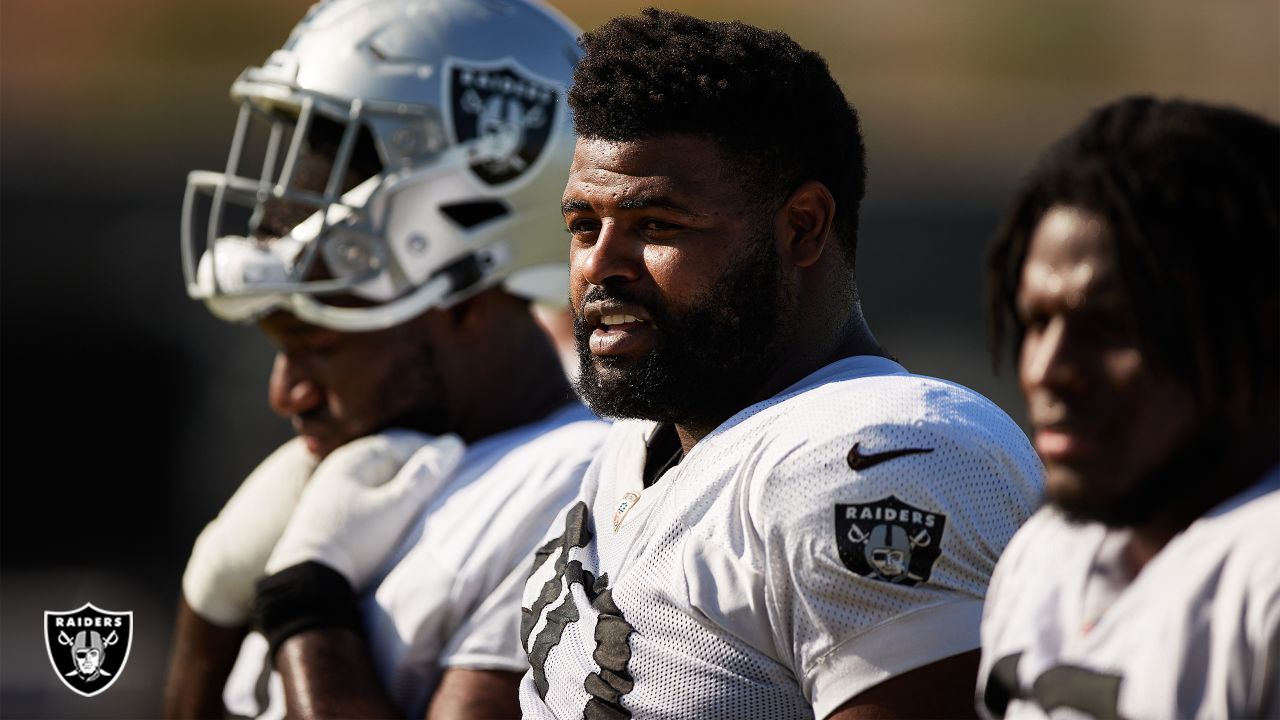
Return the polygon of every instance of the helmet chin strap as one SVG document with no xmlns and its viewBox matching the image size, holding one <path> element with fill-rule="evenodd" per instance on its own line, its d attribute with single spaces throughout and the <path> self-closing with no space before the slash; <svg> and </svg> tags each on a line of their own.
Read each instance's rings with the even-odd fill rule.
<svg viewBox="0 0 1280 720">
<path fill-rule="evenodd" d="M 476 251 L 459 258 L 437 272 L 424 284 L 407 295 L 379 305 L 348 307 L 325 304 L 306 294 L 294 294 L 289 296 L 287 309 L 305 321 L 339 331 L 356 332 L 383 329 L 402 323 L 433 307 L 447 307 L 475 292 L 489 287 L 485 282 L 490 269 L 501 265 L 507 261 L 502 245 L 496 243 L 486 251 Z"/>
<path fill-rule="evenodd" d="M 291 294 L 283 308 L 304 321 L 342 332 L 364 332 L 389 328 L 400 324 L 441 303 L 453 291 L 453 281 L 448 275 L 439 275 L 404 297 L 381 305 L 354 307 L 342 307 L 325 304 L 306 294 Z"/>
<path fill-rule="evenodd" d="M 287 312 L 306 322 L 342 332 L 365 332 L 388 328 L 400 324 L 441 303 L 450 293 L 452 283 L 450 278 L 442 275 L 428 282 L 405 297 L 380 305 L 349 307 L 334 306 L 320 302 L 310 295 L 301 293 L 272 293 L 229 295 L 214 295 L 203 298 L 206 306 L 216 317 L 231 322 L 252 323 L 276 311 Z"/>
</svg>

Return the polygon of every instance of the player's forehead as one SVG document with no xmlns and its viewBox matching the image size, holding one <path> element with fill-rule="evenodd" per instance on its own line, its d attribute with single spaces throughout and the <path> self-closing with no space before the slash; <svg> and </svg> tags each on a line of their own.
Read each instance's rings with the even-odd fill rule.
<svg viewBox="0 0 1280 720">
<path fill-rule="evenodd" d="M 289 312 L 281 310 L 272 313 L 258 321 L 259 328 L 277 348 L 290 352 L 301 351 L 316 345 L 331 346 L 344 340 L 348 334 L 306 322 Z"/>
<path fill-rule="evenodd" d="M 1085 298 L 1109 304 L 1124 303 L 1124 291 L 1110 227 L 1103 217 L 1091 211 L 1071 206 L 1055 206 L 1044 213 L 1033 231 L 1022 267 L 1018 296 L 1020 304 L 1035 303 L 1051 303 L 1058 300 L 1069 301 L 1074 304 Z"/>
<path fill-rule="evenodd" d="M 724 159 L 717 143 L 709 138 L 684 134 L 666 134 L 625 141 L 606 140 L 595 136 L 578 139 L 563 200 L 568 208 L 586 204 L 597 209 L 628 209 L 639 205 L 669 203 L 693 209 L 738 202 L 734 183 L 725 183 Z"/>
</svg>

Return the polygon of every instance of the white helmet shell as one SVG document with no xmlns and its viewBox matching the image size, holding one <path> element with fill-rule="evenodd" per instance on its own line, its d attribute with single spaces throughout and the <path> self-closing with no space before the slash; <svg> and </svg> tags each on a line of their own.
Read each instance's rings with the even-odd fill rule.
<svg viewBox="0 0 1280 720">
<path fill-rule="evenodd" d="M 567 251 L 559 205 L 575 143 L 565 95 L 579 54 L 576 28 L 551 8 L 525 0 L 333 0 L 315 5 L 262 67 L 246 69 L 231 88 L 242 109 L 226 171 L 190 173 L 183 216 L 183 253 L 188 292 L 226 320 L 251 321 L 274 309 L 285 309 L 310 322 L 349 332 L 395 326 L 431 307 L 444 307 L 498 284 L 513 294 L 544 302 L 563 303 L 567 293 Z M 322 117 L 343 128 L 329 178 L 323 190 L 299 187 L 294 176 L 311 128 Z M 254 240 L 265 202 L 284 201 L 315 209 L 284 238 Z M 358 138 L 366 133 L 376 150 L 382 171 L 344 192 L 344 181 Z M 242 173 L 245 157 L 260 148 L 252 176 Z M 255 124 L 266 130 L 255 146 L 252 133 Z"/>
</svg>

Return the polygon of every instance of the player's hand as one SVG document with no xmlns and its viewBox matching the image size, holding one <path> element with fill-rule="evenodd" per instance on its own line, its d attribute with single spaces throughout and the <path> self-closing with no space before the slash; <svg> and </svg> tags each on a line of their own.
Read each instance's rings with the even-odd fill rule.
<svg viewBox="0 0 1280 720">
<path fill-rule="evenodd" d="M 248 622 L 255 593 L 254 583 L 265 574 L 266 562 L 282 533 L 310 475 L 317 465 L 318 459 L 307 451 L 301 438 L 294 438 L 273 452 L 249 475 L 213 521 L 209 523 L 197 538 L 182 579 L 183 594 L 189 606 L 204 619 L 216 625 L 234 627 Z"/>
<path fill-rule="evenodd" d="M 393 430 L 355 440 L 333 451 L 315 471 L 285 531 L 268 560 L 266 568 L 268 575 L 306 561 L 322 562 L 345 576 L 357 592 L 363 589 L 393 550 L 396 543 L 420 510 L 422 503 L 449 477 L 462 458 L 465 446 L 455 434 L 433 438 L 413 431 Z"/>
</svg>

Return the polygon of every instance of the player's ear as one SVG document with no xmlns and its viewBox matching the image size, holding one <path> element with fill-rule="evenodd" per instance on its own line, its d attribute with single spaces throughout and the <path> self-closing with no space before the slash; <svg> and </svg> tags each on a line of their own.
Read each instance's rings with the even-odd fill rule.
<svg viewBox="0 0 1280 720">
<path fill-rule="evenodd" d="M 783 204 L 776 217 L 775 226 L 775 237 L 783 264 L 803 268 L 810 267 L 820 258 L 831 235 L 836 202 L 827 187 L 819 181 L 807 181 L 795 189 Z"/>
</svg>

